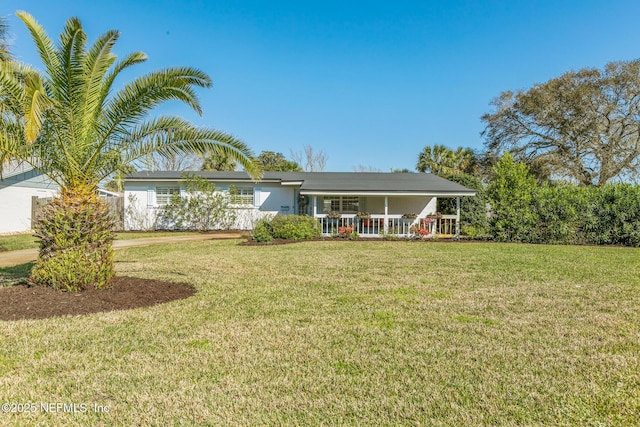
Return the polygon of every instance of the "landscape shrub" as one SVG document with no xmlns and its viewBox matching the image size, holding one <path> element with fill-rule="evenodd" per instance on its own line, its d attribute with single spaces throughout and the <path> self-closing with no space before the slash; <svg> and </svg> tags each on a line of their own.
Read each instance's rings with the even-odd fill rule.
<svg viewBox="0 0 640 427">
<path fill-rule="evenodd" d="M 252 233 L 253 240 L 260 242 L 269 242 L 275 238 L 279 239 L 294 240 L 308 240 L 321 235 L 320 223 L 314 218 L 306 215 L 277 215 L 272 218 L 264 218 L 257 222 Z"/>
<path fill-rule="evenodd" d="M 460 201 L 460 216 L 461 229 L 464 235 L 466 230 L 472 232 L 476 235 L 483 235 L 488 232 L 487 201 L 486 187 L 481 180 L 473 176 L 465 174 L 453 174 L 449 175 L 442 175 L 443 178 L 459 184 L 476 191 L 476 197 L 462 197 Z M 437 211 L 446 214 L 455 214 L 457 209 L 455 198 L 438 198 L 438 204 Z"/>
<path fill-rule="evenodd" d="M 313 217 L 305 215 L 276 215 L 270 222 L 272 229 L 272 234 L 273 238 L 296 240 L 307 240 L 315 238 L 321 234 L 320 223 Z"/>
<path fill-rule="evenodd" d="M 538 220 L 534 205 L 537 187 L 535 179 L 529 173 L 529 168 L 526 164 L 515 162 L 510 154 L 506 153 L 496 165 L 494 169 L 495 175 L 487 190 L 491 205 L 490 227 L 494 240 L 501 241 L 534 242 Z"/>
<path fill-rule="evenodd" d="M 631 246 L 640 246 L 640 187 L 626 183 L 617 183 L 603 186 L 598 189 L 594 203 L 595 233 L 591 233 L 594 243 L 605 244 L 613 244 Z"/>
<path fill-rule="evenodd" d="M 589 194 L 587 189 L 568 185 L 552 186 L 545 185 L 537 190 L 533 208 L 537 221 L 534 230 L 530 233 L 533 237 L 532 241 L 541 243 L 564 244 L 586 243 L 587 239 L 582 231 L 582 225 L 581 214 L 587 210 Z"/>
<path fill-rule="evenodd" d="M 273 239 L 272 232 L 272 228 L 270 222 L 271 219 L 267 217 L 268 218 L 263 218 L 257 222 L 252 232 L 252 236 L 253 240 L 263 243 L 272 241 Z"/>
</svg>

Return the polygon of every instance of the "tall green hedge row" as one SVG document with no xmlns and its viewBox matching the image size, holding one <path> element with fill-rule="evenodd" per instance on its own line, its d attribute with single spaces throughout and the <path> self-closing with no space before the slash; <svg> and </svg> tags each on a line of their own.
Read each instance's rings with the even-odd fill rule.
<svg viewBox="0 0 640 427">
<path fill-rule="evenodd" d="M 549 185 L 539 186 L 528 173 L 528 166 L 515 162 L 511 156 L 507 154 L 498 163 L 494 180 L 488 186 L 487 193 L 491 209 L 489 224 L 490 235 L 496 240 L 537 243 L 576 244 L 608 244 L 640 247 L 640 186 L 627 183 L 613 183 L 598 187 L 579 187 L 572 185 Z"/>
</svg>

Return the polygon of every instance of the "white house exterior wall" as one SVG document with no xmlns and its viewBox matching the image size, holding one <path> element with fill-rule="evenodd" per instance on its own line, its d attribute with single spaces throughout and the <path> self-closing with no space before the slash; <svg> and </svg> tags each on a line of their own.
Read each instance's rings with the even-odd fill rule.
<svg viewBox="0 0 640 427">
<path fill-rule="evenodd" d="M 415 213 L 422 218 L 428 214 L 432 214 L 436 212 L 436 197 L 404 196 L 390 196 L 388 199 L 388 215 L 400 215 L 411 212 Z M 373 213 L 384 213 L 384 208 L 385 198 L 380 196 L 365 197 L 365 205 L 364 210 Z"/>
<path fill-rule="evenodd" d="M 251 229 L 259 219 L 265 216 L 281 213 L 285 214 L 294 213 L 294 188 L 288 187 L 283 187 L 278 184 L 255 184 L 243 182 L 234 183 L 226 182 L 214 182 L 216 188 L 222 191 L 228 190 L 230 185 L 235 185 L 239 187 L 253 186 L 254 190 L 254 206 L 237 208 L 237 220 L 233 228 L 246 230 Z M 125 230 L 150 229 L 155 228 L 155 222 L 158 209 L 155 194 L 156 187 L 176 187 L 181 185 L 174 181 L 161 182 L 155 181 L 126 183 L 124 204 L 125 216 Z"/>
<path fill-rule="evenodd" d="M 25 232 L 31 230 L 32 202 L 32 197 L 45 198 L 54 196 L 58 190 L 58 186 L 48 178 L 42 174 L 31 169 L 22 167 L 17 174 L 5 177 L 5 179 L 0 181 L 0 233 L 6 233 Z"/>
<path fill-rule="evenodd" d="M 12 185 L 7 187 L 0 187 L 0 233 L 4 233 L 25 232 L 31 230 L 32 197 L 36 196 L 40 198 L 52 197 L 58 192 L 54 189 L 36 188 Z"/>
</svg>

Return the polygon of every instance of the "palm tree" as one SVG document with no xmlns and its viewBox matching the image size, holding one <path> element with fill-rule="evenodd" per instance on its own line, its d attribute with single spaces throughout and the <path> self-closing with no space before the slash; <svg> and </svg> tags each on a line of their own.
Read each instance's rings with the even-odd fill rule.
<svg viewBox="0 0 640 427">
<path fill-rule="evenodd" d="M 446 175 L 464 173 L 469 174 L 473 174 L 477 164 L 477 159 L 475 154 L 472 149 L 459 147 L 455 151 L 443 145 L 436 145 L 432 146 L 426 146 L 419 155 L 416 169 L 420 172 L 427 172 L 439 175 Z"/>
<path fill-rule="evenodd" d="M 478 157 L 472 149 L 468 148 L 458 147 L 454 152 L 454 173 L 462 173 L 477 176 L 478 162 L 479 164 Z"/>
<path fill-rule="evenodd" d="M 168 99 L 182 101 L 200 114 L 201 106 L 193 88 L 211 86 L 210 77 L 202 71 L 188 67 L 167 68 L 138 77 L 118 90 L 114 82 L 122 71 L 147 59 L 146 54 L 135 52 L 118 61 L 112 49 L 120 34 L 113 30 L 104 33 L 89 47 L 80 21 L 76 17 L 68 20 L 56 45 L 32 16 L 25 12 L 17 12 L 18 16 L 29 30 L 44 67 L 42 72 L 13 61 L 0 63 L 0 150 L 0 168 L 5 159 L 16 159 L 27 163 L 40 170 L 60 186 L 60 194 L 44 211 L 35 234 L 41 238 L 39 257 L 32 271 L 31 281 L 60 289 L 79 290 L 91 285 L 99 288 L 105 285 L 113 275 L 112 231 L 110 218 L 104 204 L 97 196 L 97 187 L 100 181 L 140 158 L 155 152 L 168 156 L 173 154 L 211 151 L 224 154 L 235 160 L 254 176 L 258 174 L 251 150 L 242 142 L 227 134 L 207 128 L 198 128 L 181 118 L 173 116 L 150 117 L 149 112 Z"/>
<path fill-rule="evenodd" d="M 418 162 L 415 168 L 420 172 L 427 172 L 435 174 L 449 173 L 454 162 L 454 154 L 451 149 L 443 145 L 434 145 L 433 147 L 429 146 L 426 146 L 419 155 Z"/>
</svg>

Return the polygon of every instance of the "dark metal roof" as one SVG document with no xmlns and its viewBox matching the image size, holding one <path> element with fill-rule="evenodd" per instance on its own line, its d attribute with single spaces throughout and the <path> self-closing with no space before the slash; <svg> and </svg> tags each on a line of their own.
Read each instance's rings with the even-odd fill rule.
<svg viewBox="0 0 640 427">
<path fill-rule="evenodd" d="M 277 182 L 285 184 L 289 182 L 303 182 L 300 186 L 300 193 L 305 194 L 417 194 L 474 196 L 476 191 L 432 174 L 422 173 L 390 173 L 348 172 L 264 172 L 261 182 Z M 124 182 L 139 181 L 167 181 L 184 179 L 183 172 L 165 171 L 152 172 L 143 171 L 126 176 Z M 252 181 L 247 172 L 190 172 L 196 175 L 214 181 Z"/>
</svg>

